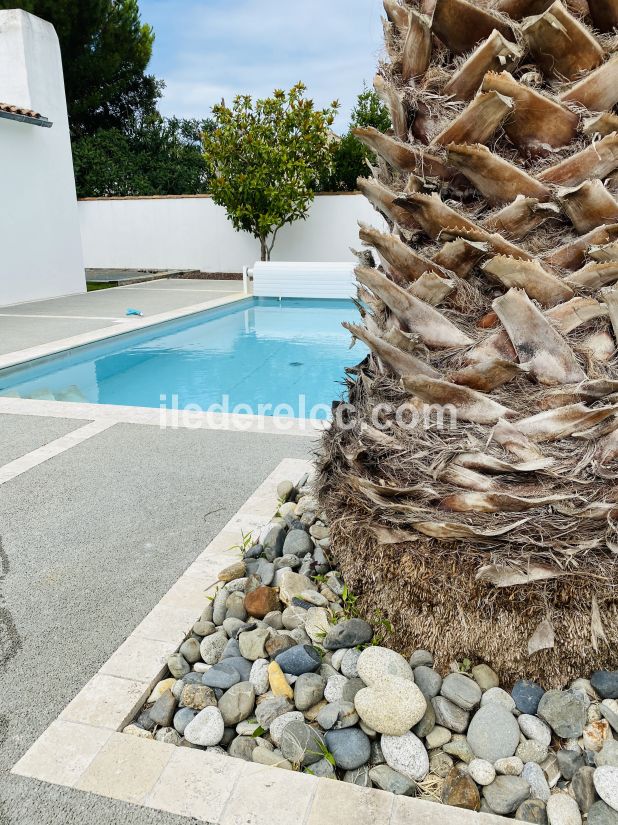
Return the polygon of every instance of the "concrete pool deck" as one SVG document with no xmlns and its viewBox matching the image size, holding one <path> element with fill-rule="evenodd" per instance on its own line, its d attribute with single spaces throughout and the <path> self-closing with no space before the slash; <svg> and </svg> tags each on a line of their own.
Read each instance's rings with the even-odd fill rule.
<svg viewBox="0 0 618 825">
<path fill-rule="evenodd" d="M 118 423 L 73 445 L 69 440 L 85 423 L 53 418 L 0 414 L 0 476 L 4 465 L 23 460 L 69 436 L 63 452 L 53 454 L 0 485 L 0 792 L 0 824 L 5 825 L 116 825 L 121 821 L 134 825 L 182 825 L 187 819 L 10 774 L 13 766 L 154 607 L 248 497 L 284 457 L 308 458 L 313 445 L 307 438 L 219 431 L 161 430 L 156 427 Z"/>
<path fill-rule="evenodd" d="M 147 322 L 163 314 L 178 312 L 198 311 L 206 303 L 239 299 L 243 297 L 242 285 L 239 281 L 181 280 L 168 279 L 97 291 L 59 298 L 0 307 L 0 367 L 18 360 L 18 356 L 36 348 L 59 344 L 76 336 L 95 338 L 116 324 L 116 333 L 121 329 L 138 329 Z M 126 317 L 127 308 L 143 310 L 144 318 Z"/>
</svg>

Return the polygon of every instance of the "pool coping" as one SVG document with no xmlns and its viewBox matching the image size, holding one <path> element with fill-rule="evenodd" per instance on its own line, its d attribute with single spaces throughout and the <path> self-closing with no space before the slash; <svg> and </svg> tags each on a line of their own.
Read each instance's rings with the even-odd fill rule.
<svg viewBox="0 0 618 825">
<path fill-rule="evenodd" d="M 241 533 L 259 529 L 272 518 L 278 482 L 289 479 L 296 480 L 314 468 L 310 461 L 284 458 L 125 641 L 12 768 L 12 774 L 218 825 L 325 825 L 336 820 L 339 825 L 471 825 L 505 825 L 506 819 L 345 783 L 242 761 L 231 757 L 135 737 L 120 732 L 134 716 L 164 672 L 167 657 L 178 649 L 205 605 L 205 595 L 216 583 L 219 570 L 234 561 L 229 549 L 237 544 Z"/>
<path fill-rule="evenodd" d="M 0 355 L 0 370 L 23 366 L 29 362 L 60 354 L 68 350 L 107 340 L 137 331 L 149 328 L 165 322 L 183 319 L 210 309 L 214 309 L 249 299 L 253 296 L 244 292 L 235 292 L 228 295 L 178 309 L 142 318 L 130 319 L 123 319 L 110 326 L 62 339 Z"/>
</svg>

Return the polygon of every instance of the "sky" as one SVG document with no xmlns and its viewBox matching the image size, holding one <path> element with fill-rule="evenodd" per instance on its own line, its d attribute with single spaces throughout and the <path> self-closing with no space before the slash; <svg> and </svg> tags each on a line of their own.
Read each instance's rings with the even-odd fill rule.
<svg viewBox="0 0 618 825">
<path fill-rule="evenodd" d="M 152 59 L 148 71 L 165 81 L 166 88 L 159 108 L 164 115 L 202 118 L 208 116 L 212 106 L 223 98 L 229 103 L 236 94 L 250 94 L 255 97 L 269 96 L 275 88 L 289 88 L 301 79 L 308 88 L 308 94 L 321 109 L 337 98 L 342 106 L 334 127 L 339 133 L 346 130 L 351 110 L 365 80 L 370 86 L 381 51 L 382 31 L 381 20 L 382 0 L 218 0 L 140 0 L 141 19 L 153 26 L 156 36 Z"/>
</svg>

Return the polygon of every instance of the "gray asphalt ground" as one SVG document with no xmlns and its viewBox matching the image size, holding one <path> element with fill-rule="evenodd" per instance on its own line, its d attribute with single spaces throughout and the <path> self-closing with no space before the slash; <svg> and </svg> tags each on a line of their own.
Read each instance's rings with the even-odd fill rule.
<svg viewBox="0 0 618 825">
<path fill-rule="evenodd" d="M 309 439 L 229 432 L 175 430 L 120 424 L 0 486 L 0 607 L 5 629 L 0 636 L 0 825 L 186 825 L 189 820 L 8 774 L 14 764 L 138 624 L 265 477 L 284 457 L 307 457 L 313 446 Z M 61 435 L 80 423 L 0 415 L 0 448 L 9 458 Z"/>
<path fill-rule="evenodd" d="M 181 309 L 242 291 L 242 283 L 237 281 L 175 280 L 158 280 L 143 284 L 108 289 L 66 297 L 0 307 L 0 355 L 68 337 L 112 326 L 115 319 L 124 319 L 128 308 L 140 309 L 146 317 L 177 309 Z"/>
</svg>

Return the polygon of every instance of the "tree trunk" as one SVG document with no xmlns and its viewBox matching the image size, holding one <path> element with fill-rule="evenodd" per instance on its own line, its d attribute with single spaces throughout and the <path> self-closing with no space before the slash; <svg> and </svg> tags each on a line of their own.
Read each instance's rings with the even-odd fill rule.
<svg viewBox="0 0 618 825">
<path fill-rule="evenodd" d="M 267 237 L 260 237 L 261 255 L 261 261 L 270 261 L 270 249 L 267 243 Z"/>
<path fill-rule="evenodd" d="M 363 225 L 360 238 L 379 253 L 381 268 L 357 268 L 363 325 L 347 325 L 372 354 L 348 374 L 349 399 L 356 411 L 353 428 L 336 417 L 323 442 L 319 496 L 331 524 L 332 554 L 367 617 L 379 611 L 396 627 L 392 640 L 402 652 L 427 646 L 445 671 L 454 659 L 466 657 L 492 665 L 505 682 L 529 677 L 557 687 L 596 669 L 618 666 L 618 360 L 618 195 L 602 182 L 618 170 L 618 138 L 611 134 L 584 147 L 579 121 L 585 114 L 610 117 L 618 100 L 616 43 L 596 36 L 593 28 L 611 28 L 618 0 L 588 0 L 592 17 L 571 14 L 573 3 L 502 0 L 498 17 L 484 1 L 432 0 L 419 7 L 434 18 L 407 15 L 403 0 L 388 0 L 387 9 L 403 59 L 381 65 L 376 89 L 390 103 L 397 139 L 362 129 L 359 137 L 382 158 L 374 179 L 359 181 L 359 187 L 390 225 L 391 235 Z M 462 101 L 472 101 L 465 110 L 448 103 L 455 76 Z M 414 95 L 403 95 L 402 65 L 414 74 Z M 526 82 L 531 60 L 537 62 L 538 91 Z M 504 17 L 512 9 L 530 15 L 522 22 Z M 580 113 L 563 105 L 577 99 Z M 464 64 L 457 56 L 473 50 Z"/>
</svg>

